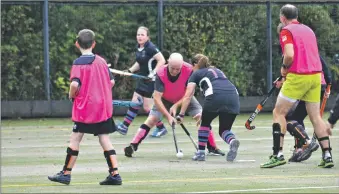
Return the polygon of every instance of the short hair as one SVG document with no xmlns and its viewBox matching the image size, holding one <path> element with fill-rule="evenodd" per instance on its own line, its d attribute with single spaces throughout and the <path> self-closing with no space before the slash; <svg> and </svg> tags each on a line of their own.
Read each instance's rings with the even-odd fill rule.
<svg viewBox="0 0 339 194">
<path fill-rule="evenodd" d="M 295 19 L 297 19 L 298 15 L 298 10 L 295 6 L 290 4 L 287 4 L 283 6 L 280 10 L 280 14 L 286 17 L 286 19 L 290 20 Z"/>
<path fill-rule="evenodd" d="M 80 31 L 79 32 L 77 37 L 77 41 L 79 45 L 82 49 L 87 49 L 91 48 L 91 47 L 93 44 L 95 40 L 95 34 L 92 30 L 88 29 L 84 29 Z"/>
<path fill-rule="evenodd" d="M 148 28 L 144 26 L 140 26 L 138 29 L 138 30 L 141 29 L 145 30 L 146 31 L 146 35 L 149 36 L 150 36 L 150 33 Z"/>
</svg>

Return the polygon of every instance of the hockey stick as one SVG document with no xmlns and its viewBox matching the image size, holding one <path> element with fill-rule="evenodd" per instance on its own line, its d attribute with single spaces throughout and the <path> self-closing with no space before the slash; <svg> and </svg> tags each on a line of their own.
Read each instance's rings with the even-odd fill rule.
<svg viewBox="0 0 339 194">
<path fill-rule="evenodd" d="M 264 99 L 257 105 L 256 109 L 251 115 L 247 121 L 246 120 L 245 126 L 248 130 L 252 130 L 255 129 L 255 126 L 252 126 L 250 125 L 256 117 L 259 112 L 260 112 L 270 96 L 271 96 L 274 91 L 275 91 L 276 87 L 274 86 L 273 86 L 268 93 Z M 280 81 L 282 78 L 282 76 L 281 76 L 275 81 Z"/>
<path fill-rule="evenodd" d="M 135 102 L 129 101 L 113 100 L 112 104 L 115 106 L 128 107 L 137 107 L 142 105 L 142 102 L 137 102 L 139 103 Z"/>
<path fill-rule="evenodd" d="M 174 142 L 176 151 L 176 153 L 179 153 L 177 142 L 175 132 L 175 123 L 172 123 L 171 127 L 172 129 Z"/>
<path fill-rule="evenodd" d="M 198 151 L 198 147 L 196 143 L 193 139 L 191 135 L 187 129 L 184 125 L 184 124 L 181 123 L 180 125 L 185 132 L 186 134 L 190 139 L 194 146 L 197 151 Z"/>
<path fill-rule="evenodd" d="M 119 70 L 109 68 L 112 73 L 121 75 L 126 76 L 130 76 L 134 78 L 148 80 L 148 81 L 152 81 L 152 79 L 146 76 L 144 76 L 140 75 L 127 72 L 126 72 Z"/>
</svg>

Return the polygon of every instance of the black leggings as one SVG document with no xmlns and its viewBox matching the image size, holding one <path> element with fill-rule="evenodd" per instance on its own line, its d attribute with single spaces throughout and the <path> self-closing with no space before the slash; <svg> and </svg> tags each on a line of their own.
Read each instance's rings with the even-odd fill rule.
<svg viewBox="0 0 339 194">
<path fill-rule="evenodd" d="M 204 110 L 202 112 L 201 122 L 201 126 L 204 127 L 209 127 L 211 130 L 211 124 L 214 119 L 218 116 L 219 116 L 219 135 L 222 136 L 223 132 L 227 130 L 231 130 L 233 124 L 237 115 L 238 114 L 233 114 L 225 112 L 211 112 Z"/>
</svg>

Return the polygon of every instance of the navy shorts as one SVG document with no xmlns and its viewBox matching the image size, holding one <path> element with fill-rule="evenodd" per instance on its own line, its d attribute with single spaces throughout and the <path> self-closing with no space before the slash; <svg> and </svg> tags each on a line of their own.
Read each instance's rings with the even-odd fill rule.
<svg viewBox="0 0 339 194">
<path fill-rule="evenodd" d="M 78 132 L 83 133 L 92 134 L 95 136 L 103 134 L 107 134 L 112 133 L 116 131 L 116 126 L 114 122 L 113 118 L 109 118 L 108 120 L 98 123 L 89 124 L 85 123 L 78 122 L 74 122 L 73 131 L 73 132 L 77 133 Z"/>
<path fill-rule="evenodd" d="M 221 112 L 233 114 L 239 114 L 240 112 L 240 105 L 239 98 L 238 94 L 234 93 L 230 93 L 232 94 L 214 94 L 212 95 L 207 97 L 204 102 L 203 109 L 204 111 L 213 112 Z"/>
<path fill-rule="evenodd" d="M 141 80 L 137 82 L 137 85 L 135 91 L 137 93 L 143 97 L 149 98 L 153 98 L 152 97 L 154 90 L 154 82 L 152 81 L 145 81 Z"/>
</svg>

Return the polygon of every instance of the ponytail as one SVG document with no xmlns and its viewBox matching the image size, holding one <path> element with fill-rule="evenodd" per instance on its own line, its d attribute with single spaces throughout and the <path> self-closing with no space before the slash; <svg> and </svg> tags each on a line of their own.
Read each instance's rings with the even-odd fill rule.
<svg viewBox="0 0 339 194">
<path fill-rule="evenodd" d="M 202 54 L 197 54 L 197 56 L 196 54 L 192 60 L 192 63 L 197 65 L 199 69 L 204 68 L 206 68 L 211 67 L 208 57 Z"/>
</svg>

